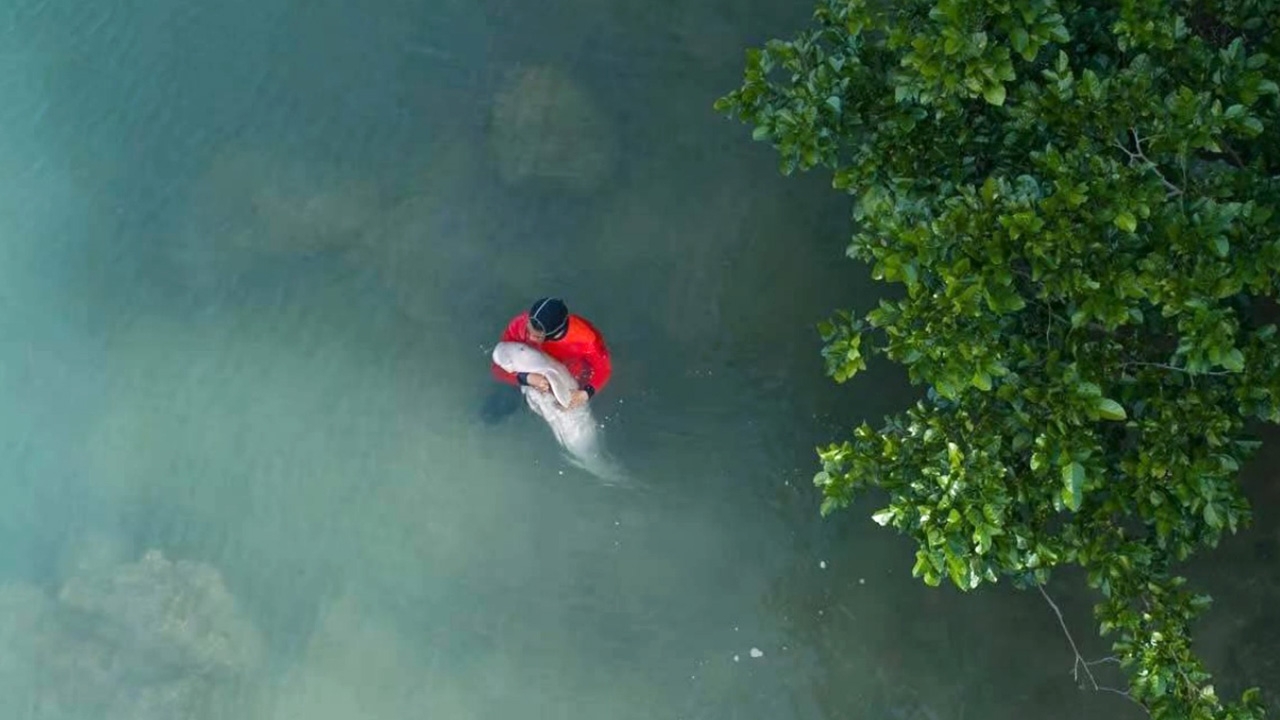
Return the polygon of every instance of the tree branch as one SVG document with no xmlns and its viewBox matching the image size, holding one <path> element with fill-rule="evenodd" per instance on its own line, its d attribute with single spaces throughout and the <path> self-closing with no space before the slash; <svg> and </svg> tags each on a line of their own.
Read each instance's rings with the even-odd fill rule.
<svg viewBox="0 0 1280 720">
<path fill-rule="evenodd" d="M 1220 138 L 1218 141 L 1219 146 L 1223 148 L 1232 159 L 1237 167 L 1243 169 L 1247 167 L 1247 165 L 1236 151 L 1226 142 L 1225 138 Z"/>
<path fill-rule="evenodd" d="M 1170 197 L 1183 195 L 1183 190 L 1169 181 L 1156 164 L 1145 155 L 1141 145 L 1142 140 L 1134 128 L 1129 128 L 1129 133 L 1133 136 L 1135 150 L 1131 150 L 1126 146 L 1118 141 L 1113 141 L 1113 145 L 1126 154 L 1131 163 L 1140 162 L 1155 173 L 1169 192 Z"/>
<path fill-rule="evenodd" d="M 1065 622 L 1064 616 L 1057 605 L 1047 593 L 1041 584 L 1036 586 L 1039 591 L 1054 612 L 1074 654 L 1073 677 L 1079 683 L 1079 669 L 1083 666 L 1085 673 L 1095 690 L 1099 687 L 1090 669 L 1089 664 L 1082 656 Z"/>
<path fill-rule="evenodd" d="M 1179 372 L 1195 376 L 1196 375 L 1221 376 L 1235 374 L 1231 371 L 1213 371 L 1193 372 L 1183 368 L 1161 363 L 1130 361 L 1122 364 L 1122 367 L 1131 367 L 1135 366 L 1142 367 L 1150 367 Z"/>
<path fill-rule="evenodd" d="M 1082 656 L 1074 639 L 1068 628 L 1061 610 L 1048 594 L 1042 585 L 1037 585 L 1036 587 L 1054 612 L 1073 652 L 1074 657 L 1072 673 L 1075 681 L 1079 684 L 1079 672 L 1082 667 L 1093 690 L 1121 695 L 1146 711 L 1146 707 L 1127 692 L 1119 689 L 1099 684 L 1090 669 L 1091 665 L 1113 662 L 1119 663 L 1119 658 L 1109 657 L 1093 661 L 1088 661 Z"/>
<path fill-rule="evenodd" d="M 1088 661 L 1085 665 L 1095 665 L 1107 663 L 1114 663 L 1119 664 L 1120 662 L 1119 658 L 1112 656 L 1107 657 L 1092 661 Z"/>
</svg>

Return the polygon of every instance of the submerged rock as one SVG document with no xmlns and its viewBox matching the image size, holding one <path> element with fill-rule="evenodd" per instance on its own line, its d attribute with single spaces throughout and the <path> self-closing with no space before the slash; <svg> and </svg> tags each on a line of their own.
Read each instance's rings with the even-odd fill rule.
<svg viewBox="0 0 1280 720">
<path fill-rule="evenodd" d="M 264 656 L 263 643 L 256 630 L 240 615 L 217 570 L 197 562 L 171 562 L 154 550 L 137 562 L 93 569 L 70 578 L 54 597 L 34 586 L 21 583 L 0 586 L 0 696 L 7 707 L 21 707 L 29 720 L 67 720 L 90 717 L 106 720 L 207 720 L 251 717 L 250 709 L 256 702 L 256 675 Z"/>
<path fill-rule="evenodd" d="M 192 216 L 203 228 L 217 230 L 216 241 L 245 251 L 267 254 L 308 254 L 335 247 L 345 247 L 357 242 L 380 210 L 379 193 L 373 184 L 341 168 L 309 161 L 241 150 L 234 150 L 217 156 L 192 197 Z"/>
<path fill-rule="evenodd" d="M 205 289 L 231 283 L 273 264 L 295 263 L 323 255 L 342 256 L 375 226 L 382 210 L 380 192 L 374 184 L 339 167 L 256 151 L 231 149 L 216 156 L 205 173 L 191 189 L 186 212 L 169 255 L 194 287 Z"/>
<path fill-rule="evenodd" d="M 181 668 L 197 673 L 232 672 L 259 664 L 263 654 L 261 641 L 256 632 L 240 615 L 218 572 L 210 566 L 187 561 L 171 562 L 154 550 L 147 553 L 139 562 L 123 565 L 108 573 L 75 577 L 65 584 L 59 595 L 60 604 L 93 619 L 100 637 L 137 655 L 140 661 L 150 662 L 161 661 L 171 669 Z"/>
<path fill-rule="evenodd" d="M 565 74 L 552 67 L 536 66 L 519 70 L 511 74 L 498 92 L 493 104 L 490 131 L 491 146 L 500 176 L 506 184 L 519 184 L 529 181 L 549 181 L 579 192 L 594 190 L 613 169 L 616 150 L 607 118 L 583 90 Z"/>
</svg>

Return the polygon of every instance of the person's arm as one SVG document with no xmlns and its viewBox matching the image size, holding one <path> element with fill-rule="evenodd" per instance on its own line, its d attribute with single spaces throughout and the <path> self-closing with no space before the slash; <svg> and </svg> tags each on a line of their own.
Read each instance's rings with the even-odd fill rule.
<svg viewBox="0 0 1280 720">
<path fill-rule="evenodd" d="M 527 338 L 527 313 L 522 313 L 510 321 L 504 331 L 499 342 L 525 342 Z M 491 363 L 491 373 L 496 380 L 512 385 L 526 385 L 525 373 L 511 373 L 504 370 L 495 363 Z"/>
<path fill-rule="evenodd" d="M 596 332 L 593 339 L 587 346 L 582 356 L 586 369 L 579 381 L 581 387 L 591 398 L 596 393 L 604 388 L 611 376 L 611 362 L 609 350 L 600 334 Z"/>
</svg>

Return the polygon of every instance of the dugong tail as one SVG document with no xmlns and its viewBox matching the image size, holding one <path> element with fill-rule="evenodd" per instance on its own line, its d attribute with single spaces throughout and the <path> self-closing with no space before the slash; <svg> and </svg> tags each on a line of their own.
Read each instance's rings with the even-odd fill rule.
<svg viewBox="0 0 1280 720">
<path fill-rule="evenodd" d="M 611 458 L 602 456 L 585 460 L 570 456 L 570 462 L 580 469 L 590 474 L 609 486 L 631 488 L 635 487 L 635 483 L 631 477 L 621 465 Z"/>
</svg>

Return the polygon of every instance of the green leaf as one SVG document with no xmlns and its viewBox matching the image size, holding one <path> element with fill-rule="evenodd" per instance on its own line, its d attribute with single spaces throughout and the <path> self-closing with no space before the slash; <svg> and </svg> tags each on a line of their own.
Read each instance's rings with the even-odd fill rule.
<svg viewBox="0 0 1280 720">
<path fill-rule="evenodd" d="M 1221 365 L 1228 370 L 1234 372 L 1242 372 L 1244 369 L 1244 358 L 1242 352 L 1237 348 L 1232 348 L 1222 359 Z"/>
<path fill-rule="evenodd" d="M 1025 57 L 1025 52 L 1028 46 L 1029 36 L 1026 30 L 1021 27 L 1015 27 L 1010 34 L 1010 41 L 1014 50 Z"/>
<path fill-rule="evenodd" d="M 1115 401 L 1109 398 L 1101 397 L 1096 400 L 1096 407 L 1102 417 L 1109 420 L 1120 421 L 1127 419 L 1126 413 L 1123 407 Z"/>
<path fill-rule="evenodd" d="M 843 508 L 844 503 L 835 497 L 831 496 L 827 496 L 823 500 L 819 508 L 820 516 L 824 517 L 838 509 Z"/>
<path fill-rule="evenodd" d="M 1079 510 L 1082 500 L 1083 485 L 1085 478 L 1085 471 L 1081 464 L 1073 461 L 1062 469 L 1063 486 L 1062 491 L 1062 500 L 1067 507 L 1074 512 Z"/>
<path fill-rule="evenodd" d="M 974 387 L 983 391 L 989 391 L 992 387 L 990 375 L 986 372 L 978 371 L 974 376 L 971 381 Z"/>
<path fill-rule="evenodd" d="M 1127 232 L 1132 233 L 1136 230 L 1137 222 L 1133 214 L 1127 211 L 1122 211 L 1115 216 L 1114 223 L 1118 228 Z"/>
<path fill-rule="evenodd" d="M 752 132 L 752 139 L 756 141 L 761 141 L 770 137 L 770 131 L 765 125 L 757 125 Z"/>
<path fill-rule="evenodd" d="M 826 101 L 827 106 L 838 113 L 841 112 L 842 106 L 840 97 L 836 96 L 829 96 Z"/>
<path fill-rule="evenodd" d="M 1026 307 L 1026 302 L 1019 294 L 1010 294 L 1001 307 L 997 309 L 1006 312 L 1016 312 Z"/>
<path fill-rule="evenodd" d="M 872 517 L 873 521 L 882 526 L 889 524 L 897 513 L 891 508 L 885 508 L 873 514 Z"/>
<path fill-rule="evenodd" d="M 997 84 L 986 87 L 983 92 L 984 99 L 989 103 L 993 105 L 1000 106 L 1004 104 L 1006 97 L 1006 90 L 1003 84 Z"/>
<path fill-rule="evenodd" d="M 912 569 L 912 577 L 920 577 L 928 569 L 929 565 L 925 551 L 922 549 L 917 551 L 916 560 Z"/>
<path fill-rule="evenodd" d="M 1213 529 L 1219 529 L 1223 526 L 1223 522 L 1215 506 L 1211 501 L 1205 504 L 1203 511 L 1203 517 L 1206 524 Z"/>
</svg>

